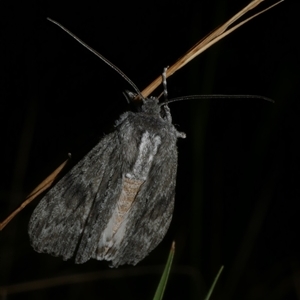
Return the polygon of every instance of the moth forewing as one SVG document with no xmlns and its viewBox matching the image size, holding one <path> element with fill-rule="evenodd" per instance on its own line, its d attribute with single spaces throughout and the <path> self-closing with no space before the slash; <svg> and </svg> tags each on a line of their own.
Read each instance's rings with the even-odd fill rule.
<svg viewBox="0 0 300 300">
<path fill-rule="evenodd" d="M 171 221 L 174 204 L 175 187 L 177 164 L 177 149 L 176 144 L 178 137 L 185 137 L 182 133 L 178 132 L 171 122 L 171 117 L 168 107 L 159 105 L 157 98 L 145 98 L 140 112 L 125 112 L 116 123 L 115 131 L 106 136 L 68 173 L 48 192 L 40 202 L 33 213 L 29 223 L 29 234 L 33 247 L 39 252 L 45 252 L 57 256 L 62 256 L 65 260 L 75 256 L 75 263 L 83 263 L 91 258 L 111 261 L 112 267 L 127 263 L 136 264 L 155 248 L 165 235 Z"/>
</svg>

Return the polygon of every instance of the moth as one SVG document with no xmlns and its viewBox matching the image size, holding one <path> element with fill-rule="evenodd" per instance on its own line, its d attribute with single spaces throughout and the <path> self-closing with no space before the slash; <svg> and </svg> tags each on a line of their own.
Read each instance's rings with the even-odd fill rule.
<svg viewBox="0 0 300 300">
<path fill-rule="evenodd" d="M 184 133 L 180 132 L 174 127 L 168 103 L 181 100 L 200 98 L 258 98 L 273 102 L 273 100 L 261 96 L 241 95 L 201 95 L 167 99 L 166 68 L 163 73 L 162 78 L 165 100 L 160 104 L 157 97 L 145 98 L 133 82 L 118 68 L 99 53 L 86 44 L 60 24 L 48 18 L 52 22 L 60 27 L 111 67 L 118 73 L 132 86 L 136 93 L 126 92 L 125 96 L 130 103 L 139 98 L 142 103 L 138 112 L 124 112 L 116 122 L 114 131 L 106 136 L 68 173 L 45 195 L 35 209 L 31 217 L 28 230 L 32 246 L 39 252 L 45 252 L 56 256 L 60 256 L 65 260 L 75 256 L 75 263 L 83 263 L 92 258 L 110 261 L 112 268 L 124 264 L 136 264 L 151 252 L 161 241 L 165 235 L 171 222 L 174 205 L 177 165 L 177 139 L 186 137 Z"/>
<path fill-rule="evenodd" d="M 48 253 L 55 256 L 60 256 L 65 260 L 75 257 L 75 263 L 83 263 L 92 258 L 110 261 L 113 268 L 123 264 L 136 264 L 151 252 L 161 241 L 165 235 L 171 222 L 174 205 L 177 165 L 177 148 L 176 143 L 178 138 L 184 138 L 185 134 L 178 131 L 172 123 L 172 118 L 167 102 L 159 103 L 158 98 L 154 97 L 144 98 L 137 88 L 125 74 L 101 55 L 96 54 L 119 73 L 133 86 L 137 93 L 126 92 L 125 96 L 130 103 L 140 96 L 142 103 L 138 112 L 129 111 L 122 114 L 115 124 L 115 130 L 102 138 L 98 144 L 41 199 L 31 216 L 28 230 L 32 246 L 36 251 Z M 49 19 L 86 46 L 90 50 L 96 52 L 59 24 Z M 167 98 L 166 77 L 163 73 L 164 93 Z"/>
</svg>

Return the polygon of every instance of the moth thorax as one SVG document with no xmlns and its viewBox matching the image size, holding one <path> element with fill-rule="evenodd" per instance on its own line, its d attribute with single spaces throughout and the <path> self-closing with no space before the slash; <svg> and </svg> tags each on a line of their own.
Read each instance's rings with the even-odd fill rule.
<svg viewBox="0 0 300 300">
<path fill-rule="evenodd" d="M 151 114 L 157 115 L 160 114 L 161 107 L 158 104 L 158 98 L 154 97 L 150 97 L 143 100 L 142 111 L 146 113 Z"/>
</svg>

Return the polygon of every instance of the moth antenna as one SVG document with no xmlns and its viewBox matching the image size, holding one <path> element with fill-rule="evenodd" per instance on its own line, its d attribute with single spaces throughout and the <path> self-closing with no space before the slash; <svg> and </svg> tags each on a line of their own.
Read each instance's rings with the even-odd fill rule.
<svg viewBox="0 0 300 300">
<path fill-rule="evenodd" d="M 275 103 L 275 101 L 269 98 L 263 96 L 257 95 L 225 95 L 214 94 L 210 95 L 193 95 L 180 97 L 171 99 L 166 102 L 162 102 L 160 105 L 160 106 L 173 102 L 185 100 L 202 99 L 224 99 L 228 98 L 233 99 L 259 99 L 274 103 Z"/>
<path fill-rule="evenodd" d="M 47 18 L 47 20 L 53 23 L 58 26 L 76 40 L 82 45 L 94 54 L 108 65 L 113 69 L 127 81 L 133 88 L 137 93 L 141 99 L 145 99 L 138 88 L 128 76 L 116 66 L 112 63 L 106 58 L 98 52 L 84 42 L 74 34 L 62 25 L 56 21 L 50 18 Z"/>
<path fill-rule="evenodd" d="M 162 75 L 163 90 L 164 98 L 164 103 L 166 104 L 168 100 L 167 82 L 167 79 L 166 72 L 168 68 L 168 66 L 165 68 L 164 69 Z"/>
</svg>

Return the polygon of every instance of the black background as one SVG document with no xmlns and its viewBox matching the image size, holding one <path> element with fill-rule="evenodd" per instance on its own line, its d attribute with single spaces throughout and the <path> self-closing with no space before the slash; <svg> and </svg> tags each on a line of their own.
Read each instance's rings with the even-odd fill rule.
<svg viewBox="0 0 300 300">
<path fill-rule="evenodd" d="M 176 251 L 172 273 L 164 299 L 203 299 L 221 264 L 225 267 L 212 299 L 300 299 L 299 195 L 299 88 L 299 5 L 297 1 L 287 0 L 278 6 L 248 23 L 205 52 L 167 80 L 170 98 L 194 94 L 239 94 L 260 95 L 275 99 L 275 104 L 255 99 L 198 100 L 177 102 L 170 105 L 174 123 L 180 131 L 186 132 L 187 139 L 178 141 L 179 159 L 174 217 L 164 241 L 145 259 L 136 266 L 125 266 L 112 271 L 106 262 L 91 261 L 82 265 L 34 252 L 30 245 L 27 233 L 28 220 L 38 200 L 28 206 L 1 232 L 0 251 L 0 287 L 26 283 L 23 287 L 7 289 L 7 299 L 83 299 L 112 299 L 116 298 L 149 299 L 153 296 L 172 242 L 176 240 Z M 109 132 L 120 113 L 128 108 L 121 91 L 131 88 L 121 77 L 59 28 L 45 19 L 49 17 L 61 23 L 110 60 L 129 76 L 141 90 L 160 74 L 165 66 L 172 64 L 195 43 L 246 5 L 248 1 L 201 0 L 164 0 L 147 2 L 106 2 L 30 1 L 0 2 L 0 47 L 1 51 L 0 80 L 1 147 L 0 216 L 1 221 L 21 203 L 27 194 L 62 162 L 71 151 L 73 164 L 92 148 L 105 132 Z M 64 284 L 65 279 L 47 280 L 68 275 L 79 276 L 77 284 Z M 51 287 L 43 289 L 40 282 L 26 282 L 44 279 Z M 259 8 L 265 7 L 275 2 L 266 1 Z"/>
</svg>

